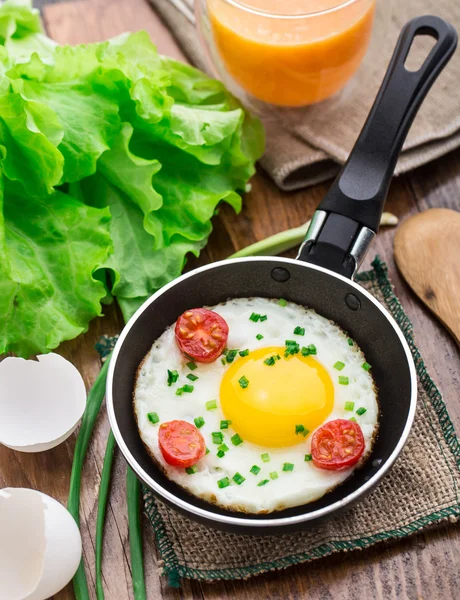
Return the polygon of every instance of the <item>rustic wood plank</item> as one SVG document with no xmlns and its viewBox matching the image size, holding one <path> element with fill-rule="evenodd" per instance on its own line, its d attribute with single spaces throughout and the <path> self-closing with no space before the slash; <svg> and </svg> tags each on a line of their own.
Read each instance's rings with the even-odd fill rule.
<svg viewBox="0 0 460 600">
<path fill-rule="evenodd" d="M 149 598 L 180 599 L 229 599 L 252 600 L 256 598 L 317 599 L 394 598 L 398 600 L 457 598 L 460 581 L 457 565 L 460 551 L 460 536 L 458 528 L 441 528 L 398 543 L 386 544 L 364 552 L 332 557 L 307 565 L 241 582 L 224 582 L 212 585 L 186 581 L 180 591 L 167 588 L 164 580 L 158 576 L 158 560 L 150 527 L 145 527 L 146 575 Z M 287 228 L 299 225 L 310 217 L 327 186 L 320 186 L 293 194 L 282 193 L 261 173 L 254 179 L 252 192 L 248 194 L 242 214 L 236 217 L 228 207 L 223 207 L 215 220 L 209 246 L 199 259 L 190 260 L 188 267 L 225 257 L 247 244 Z M 171 36 L 143 0 L 88 0 L 50 5 L 44 8 L 44 20 L 50 34 L 58 41 L 72 43 L 96 41 L 129 30 L 147 29 L 162 52 L 180 58 L 181 54 Z M 413 322 L 418 342 L 436 381 L 441 383 L 458 429 L 460 422 L 460 408 L 453 404 L 460 394 L 458 375 L 460 368 L 459 356 L 449 337 L 431 317 L 399 277 L 392 258 L 393 230 L 382 230 L 373 248 L 387 261 L 396 290 Z M 460 179 L 457 153 L 393 182 L 387 208 L 402 218 L 430 206 L 447 206 L 460 209 Z M 67 499 L 71 460 L 75 441 L 73 437 L 57 449 L 38 455 L 19 454 L 0 447 L 0 485 L 23 485 L 40 489 L 63 502 Z M 132 599 L 125 500 L 125 465 L 117 453 L 106 525 L 103 568 L 107 600 Z M 85 466 L 82 489 L 82 533 L 85 551 L 85 564 L 90 584 L 93 578 L 94 564 L 94 540 L 97 494 L 108 427 L 104 412 L 98 422 Z M 93 344 L 101 333 L 115 333 L 122 327 L 122 319 L 113 307 L 109 307 L 105 318 L 93 322 L 88 333 L 59 350 L 77 366 L 89 388 L 101 365 Z M 55 600 L 71 600 L 74 596 L 69 585 Z"/>
</svg>

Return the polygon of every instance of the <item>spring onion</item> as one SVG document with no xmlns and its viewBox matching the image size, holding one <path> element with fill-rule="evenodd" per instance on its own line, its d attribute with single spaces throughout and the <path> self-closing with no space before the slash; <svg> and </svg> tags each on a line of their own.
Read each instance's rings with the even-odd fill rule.
<svg viewBox="0 0 460 600">
<path fill-rule="evenodd" d="M 241 485 L 245 480 L 245 476 L 244 478 L 240 473 L 237 472 L 232 478 L 232 479 L 237 485 Z"/>
<path fill-rule="evenodd" d="M 286 472 L 293 471 L 294 469 L 294 464 L 292 463 L 285 462 L 283 465 L 282 470 Z"/>
<path fill-rule="evenodd" d="M 250 470 L 251 473 L 255 475 L 256 475 L 260 472 L 261 468 L 256 465 L 253 465 Z"/>
<path fill-rule="evenodd" d="M 184 393 L 192 393 L 194 389 L 194 386 L 187 384 L 186 384 L 180 388 L 177 389 L 175 394 L 178 396 L 180 396 Z"/>
<path fill-rule="evenodd" d="M 361 416 L 367 412 L 367 409 L 363 407 L 361 407 L 356 410 L 356 414 L 359 416 Z"/>
<path fill-rule="evenodd" d="M 362 368 L 366 371 L 369 371 L 371 369 L 371 365 L 369 363 L 365 362 L 362 364 Z"/>
<path fill-rule="evenodd" d="M 225 357 L 221 357 L 221 362 L 223 366 L 224 364 L 224 367 L 227 363 L 226 359 Z"/>
<path fill-rule="evenodd" d="M 278 304 L 283 307 L 286 307 L 287 303 L 287 301 L 285 299 L 281 298 L 278 300 Z"/>
<path fill-rule="evenodd" d="M 307 462 L 311 461 L 312 459 L 312 454 L 305 454 L 304 460 Z"/>
<path fill-rule="evenodd" d="M 249 349 L 245 349 L 245 350 L 239 352 L 239 355 L 242 357 L 244 357 L 248 355 L 249 353 Z"/>
<path fill-rule="evenodd" d="M 133 594 L 135 600 L 147 600 L 144 575 L 142 538 L 141 527 L 141 513 L 140 509 L 141 489 L 140 482 L 130 467 L 128 467 L 127 472 L 126 492 L 127 498 L 129 535 L 131 558 L 131 567 L 133 586 Z"/>
<path fill-rule="evenodd" d="M 220 432 L 212 432 L 212 440 L 214 444 L 222 444 L 224 438 L 222 433 Z"/>
<path fill-rule="evenodd" d="M 220 423 L 220 429 L 228 429 L 232 422 L 231 420 L 221 420 Z"/>
<path fill-rule="evenodd" d="M 217 400 L 210 400 L 205 403 L 206 410 L 212 410 L 217 408 Z"/>
<path fill-rule="evenodd" d="M 232 363 L 234 360 L 238 352 L 238 349 L 232 349 L 234 350 L 229 350 L 226 355 L 226 359 L 227 363 Z"/>
<path fill-rule="evenodd" d="M 247 388 L 249 384 L 249 380 L 244 376 L 242 376 L 238 381 L 239 384 L 242 389 L 243 389 Z"/>
<path fill-rule="evenodd" d="M 198 417 L 194 418 L 194 423 L 197 428 L 201 428 L 205 423 L 205 422 L 204 418 L 200 416 L 201 417 Z"/>
<path fill-rule="evenodd" d="M 278 474 L 275 470 L 274 472 L 270 472 L 269 475 L 272 480 L 276 480 L 278 478 Z"/>
<path fill-rule="evenodd" d="M 300 347 L 298 343 L 293 340 L 286 340 L 285 343 L 285 351 L 284 355 L 286 359 L 288 356 L 297 354 L 300 350 Z"/>
<path fill-rule="evenodd" d="M 353 411 L 354 409 L 355 403 L 351 401 L 346 401 L 345 404 L 344 409 L 347 411 Z"/>
<path fill-rule="evenodd" d="M 296 326 L 293 332 L 296 335 L 304 336 L 305 334 L 305 328 L 299 327 L 301 326 Z"/>
<path fill-rule="evenodd" d="M 167 384 L 170 388 L 174 382 L 175 384 L 180 376 L 176 370 L 172 371 L 168 369 L 167 371 L 168 375 L 167 380 Z"/>
<path fill-rule="evenodd" d="M 314 344 L 310 344 L 308 347 L 309 353 L 311 355 L 316 355 L 317 353 L 317 349 L 315 345 Z"/>
<path fill-rule="evenodd" d="M 253 312 L 250 316 L 249 319 L 250 320 L 253 322 L 258 322 L 260 318 L 261 315 Z"/>
<path fill-rule="evenodd" d="M 243 441 L 239 434 L 235 434 L 230 438 L 233 445 L 237 446 L 244 442 Z"/>
<path fill-rule="evenodd" d="M 186 365 L 190 370 L 195 371 L 193 370 L 197 369 L 197 365 L 194 362 L 190 361 L 191 362 L 187 362 Z"/>
<path fill-rule="evenodd" d="M 198 467 L 195 465 L 193 465 L 193 466 L 185 468 L 185 472 L 190 475 L 193 474 L 194 474 L 198 471 Z"/>
<path fill-rule="evenodd" d="M 261 460 L 264 462 L 268 462 L 270 461 L 270 457 L 268 453 L 263 453 L 261 456 Z"/>
<path fill-rule="evenodd" d="M 217 481 L 217 484 L 220 489 L 222 489 L 227 487 L 230 485 L 230 481 L 228 477 L 225 477 Z"/>
<path fill-rule="evenodd" d="M 261 340 L 265 337 L 261 334 L 257 334 L 256 337 L 256 339 L 260 341 Z"/>
<path fill-rule="evenodd" d="M 198 376 L 195 375 L 191 373 L 190 373 L 186 375 L 186 378 L 193 382 L 199 379 Z"/>
<path fill-rule="evenodd" d="M 259 319 L 261 323 L 262 322 L 263 322 L 267 320 L 268 319 L 267 315 L 261 315 Z"/>
<path fill-rule="evenodd" d="M 269 484 L 269 479 L 265 479 L 261 481 L 257 484 L 258 486 L 258 487 L 266 485 L 268 482 Z"/>
<path fill-rule="evenodd" d="M 147 418 L 149 422 L 153 424 L 156 424 L 161 420 L 156 412 L 151 412 L 147 414 Z"/>
<path fill-rule="evenodd" d="M 337 361 L 333 366 L 335 369 L 341 371 L 345 367 L 345 363 L 341 362 L 342 361 Z"/>
<path fill-rule="evenodd" d="M 301 352 L 302 356 L 308 356 L 310 353 L 308 347 L 302 347 Z"/>
<path fill-rule="evenodd" d="M 218 458 L 223 458 L 225 456 L 225 452 L 222 450 L 218 450 L 218 452 L 216 454 Z"/>
<path fill-rule="evenodd" d="M 223 452 L 227 452 L 229 449 L 229 447 L 224 443 L 219 446 L 218 445 L 218 450 Z"/>
<path fill-rule="evenodd" d="M 356 423 L 357 421 L 355 417 L 352 417 L 348 420 Z"/>
<path fill-rule="evenodd" d="M 305 437 L 311 432 L 301 424 L 297 424 L 296 426 L 295 424 L 295 432 L 298 436 L 300 434 L 304 437 Z"/>
<path fill-rule="evenodd" d="M 344 385 L 348 385 L 349 383 L 349 378 L 346 376 L 339 376 L 338 379 L 339 384 Z"/>
<path fill-rule="evenodd" d="M 348 344 L 349 346 L 353 346 L 354 343 L 352 339 L 350 338 L 348 338 Z"/>
</svg>

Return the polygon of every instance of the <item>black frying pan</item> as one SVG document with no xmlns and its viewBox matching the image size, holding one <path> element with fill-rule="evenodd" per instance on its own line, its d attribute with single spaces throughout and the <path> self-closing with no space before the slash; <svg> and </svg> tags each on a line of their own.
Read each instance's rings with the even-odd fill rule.
<svg viewBox="0 0 460 600">
<path fill-rule="evenodd" d="M 271 534 L 309 527 L 323 518 L 335 516 L 368 493 L 392 466 L 407 439 L 415 413 L 417 380 L 410 350 L 398 326 L 386 310 L 368 293 L 352 280 L 377 230 L 388 188 L 401 147 L 415 115 L 425 95 L 455 50 L 458 36 L 452 26 L 438 17 L 426 16 L 411 20 L 403 29 L 383 83 L 365 125 L 347 162 L 315 214 L 297 260 L 278 258 L 252 258 L 228 260 L 202 267 L 182 276 L 156 293 L 138 310 L 125 327 L 114 350 L 108 374 L 107 401 L 110 422 L 117 442 L 127 461 L 138 476 L 160 499 L 189 517 L 211 526 L 237 533 Z M 313 503 L 266 515 L 247 515 L 224 510 L 193 497 L 167 478 L 151 460 L 142 444 L 133 414 L 132 395 L 137 367 L 155 340 L 187 309 L 221 303 L 230 298 L 253 296 L 283 298 L 311 308 L 340 325 L 360 346 L 373 367 L 373 374 L 379 390 L 380 430 L 370 460 L 343 484 Z M 428 35 L 436 39 L 436 43 L 418 72 L 407 71 L 404 64 L 413 40 L 418 35 Z"/>
</svg>

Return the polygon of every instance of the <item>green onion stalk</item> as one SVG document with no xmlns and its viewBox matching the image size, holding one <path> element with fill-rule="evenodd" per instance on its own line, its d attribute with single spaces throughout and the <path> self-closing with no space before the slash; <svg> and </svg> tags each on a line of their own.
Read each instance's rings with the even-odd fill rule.
<svg viewBox="0 0 460 600">
<path fill-rule="evenodd" d="M 105 393 L 107 372 L 110 359 L 109 354 L 88 396 L 87 405 L 75 446 L 69 494 L 68 509 L 79 526 L 81 516 L 79 511 L 82 469 L 88 446 Z M 146 596 L 144 578 L 140 510 L 140 484 L 133 472 L 128 467 L 127 484 L 127 496 L 130 545 L 134 596 L 135 600 L 144 600 Z M 101 569 L 104 521 L 106 512 L 111 472 L 115 447 L 115 440 L 111 432 L 108 438 L 100 486 L 96 532 L 96 588 L 98 600 L 103 600 L 103 595 Z M 305 237 L 310 221 L 303 225 L 276 234 L 248 246 L 233 254 L 228 258 L 237 258 L 253 256 L 273 256 L 287 251 L 300 245 Z M 90 600 L 83 559 L 73 579 L 76 600 Z M 119 303 L 126 323 L 144 299 L 130 299 Z M 388 213 L 383 213 L 381 225 L 397 225 L 397 218 Z M 207 406 L 208 410 L 214 407 Z"/>
</svg>

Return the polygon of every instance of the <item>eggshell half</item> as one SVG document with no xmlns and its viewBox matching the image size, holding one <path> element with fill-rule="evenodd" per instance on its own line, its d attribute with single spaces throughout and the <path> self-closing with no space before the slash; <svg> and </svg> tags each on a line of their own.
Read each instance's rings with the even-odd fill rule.
<svg viewBox="0 0 460 600">
<path fill-rule="evenodd" d="M 0 493 L 0 598 L 11 600 L 45 600 L 60 591 L 73 577 L 81 560 L 82 548 L 80 532 L 73 518 L 65 508 L 51 497 L 34 490 L 22 488 L 4 488 Z"/>
<path fill-rule="evenodd" d="M 86 405 L 86 392 L 83 380 L 77 369 L 68 361 L 59 355 L 53 353 L 37 356 L 38 360 L 28 360 L 12 357 L 7 358 L 0 363 L 0 443 L 13 449 L 25 452 L 38 452 L 47 450 L 56 446 L 70 436 L 78 424 Z"/>
</svg>

